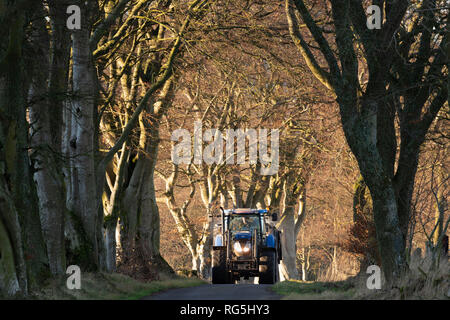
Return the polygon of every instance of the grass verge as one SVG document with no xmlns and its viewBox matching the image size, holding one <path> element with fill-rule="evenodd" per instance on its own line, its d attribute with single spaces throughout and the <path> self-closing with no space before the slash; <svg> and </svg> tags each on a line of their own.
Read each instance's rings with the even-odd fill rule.
<svg viewBox="0 0 450 320">
<path fill-rule="evenodd" d="M 284 296 L 282 300 L 337 300 L 352 299 L 355 292 L 355 289 L 352 283 L 348 281 L 334 282 L 313 282 L 294 280 L 290 280 L 276 283 L 272 288 L 275 292 Z"/>
<path fill-rule="evenodd" d="M 389 286 L 382 278 L 382 284 L 381 289 L 375 290 L 369 290 L 366 284 L 368 275 L 364 273 L 344 281 L 336 282 L 309 282 L 293 280 L 285 281 L 278 283 L 271 288 L 279 294 L 284 295 L 283 299 L 304 300 L 310 299 L 319 300 L 342 300 L 346 299 L 363 300 L 450 300 L 450 260 L 443 258 L 438 265 L 429 258 L 424 259 L 419 259 L 410 262 L 409 269 L 399 279 L 395 279 Z"/>
<path fill-rule="evenodd" d="M 142 282 L 125 275 L 116 273 L 83 273 L 81 279 L 81 289 L 67 290 L 65 278 L 51 280 L 48 284 L 41 289 L 33 292 L 27 299 L 56 300 L 136 300 L 158 292 L 173 288 L 180 288 L 197 286 L 207 283 L 199 278 L 187 278 L 178 276 L 160 275 L 160 280 L 148 282 Z"/>
</svg>

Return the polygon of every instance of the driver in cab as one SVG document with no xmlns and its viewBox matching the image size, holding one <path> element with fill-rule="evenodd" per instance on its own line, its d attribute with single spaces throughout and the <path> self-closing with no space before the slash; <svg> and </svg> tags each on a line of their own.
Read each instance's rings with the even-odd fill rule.
<svg viewBox="0 0 450 320">
<path fill-rule="evenodd" d="M 246 230 L 251 231 L 258 228 L 258 221 L 255 219 L 250 219 L 247 217 L 243 217 L 236 221 L 235 228 L 237 230 Z"/>
</svg>

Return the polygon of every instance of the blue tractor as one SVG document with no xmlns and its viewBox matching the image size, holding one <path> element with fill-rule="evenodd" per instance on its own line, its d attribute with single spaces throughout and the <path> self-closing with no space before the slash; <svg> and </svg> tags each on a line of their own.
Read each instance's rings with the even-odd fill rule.
<svg viewBox="0 0 450 320">
<path fill-rule="evenodd" d="M 212 283 L 216 284 L 235 283 L 242 278 L 247 279 L 250 277 L 259 277 L 259 284 L 272 284 L 279 281 L 278 265 L 282 258 L 281 251 L 280 232 L 275 228 L 274 223 L 277 219 L 277 213 L 269 215 L 268 210 L 260 209 L 235 209 L 225 210 L 221 208 L 220 220 L 216 223 L 212 223 L 217 234 L 213 234 L 212 267 Z"/>
</svg>

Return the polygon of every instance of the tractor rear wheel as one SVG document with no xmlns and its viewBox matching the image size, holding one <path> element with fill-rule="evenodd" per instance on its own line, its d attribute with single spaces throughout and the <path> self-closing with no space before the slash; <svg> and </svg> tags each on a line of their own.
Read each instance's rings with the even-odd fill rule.
<svg viewBox="0 0 450 320">
<path fill-rule="evenodd" d="M 224 249 L 220 249 L 218 250 L 213 250 L 212 255 L 212 283 L 215 284 L 224 284 L 231 283 L 231 279 L 230 274 L 227 269 L 226 266 L 226 250 Z"/>
<path fill-rule="evenodd" d="M 277 258 L 275 250 L 264 250 L 260 258 L 260 267 L 259 284 L 272 284 L 276 283 L 277 279 Z"/>
</svg>

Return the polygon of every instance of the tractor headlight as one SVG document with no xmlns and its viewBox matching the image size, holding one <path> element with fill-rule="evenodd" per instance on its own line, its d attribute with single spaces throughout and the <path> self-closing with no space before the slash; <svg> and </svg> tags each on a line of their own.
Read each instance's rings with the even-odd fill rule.
<svg viewBox="0 0 450 320">
<path fill-rule="evenodd" d="M 236 241 L 233 246 L 234 251 L 237 256 L 240 256 L 245 255 L 249 253 L 251 249 L 251 245 L 249 241 L 246 241 L 245 243 L 237 241 Z"/>
</svg>

